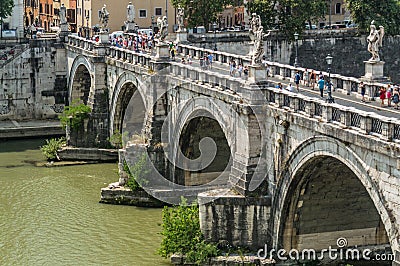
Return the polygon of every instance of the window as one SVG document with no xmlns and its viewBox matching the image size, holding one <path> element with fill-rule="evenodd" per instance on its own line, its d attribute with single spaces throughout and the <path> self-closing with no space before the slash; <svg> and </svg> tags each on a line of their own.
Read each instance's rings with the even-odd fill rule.
<svg viewBox="0 0 400 266">
<path fill-rule="evenodd" d="M 139 12 L 139 18 L 146 18 L 147 16 L 147 10 L 145 9 L 140 9 Z"/>
<path fill-rule="evenodd" d="M 341 3 L 337 3 L 335 7 L 335 14 L 341 14 Z"/>
<path fill-rule="evenodd" d="M 162 16 L 162 8 L 157 7 L 156 9 L 155 7 L 155 16 Z"/>
<path fill-rule="evenodd" d="M 67 19 L 68 23 L 76 24 L 75 23 L 75 10 L 73 9 L 68 9 L 67 12 Z"/>
</svg>

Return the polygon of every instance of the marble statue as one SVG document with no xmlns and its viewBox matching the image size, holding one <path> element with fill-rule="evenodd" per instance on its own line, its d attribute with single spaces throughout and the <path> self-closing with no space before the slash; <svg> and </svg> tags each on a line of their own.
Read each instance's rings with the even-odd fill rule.
<svg viewBox="0 0 400 266">
<path fill-rule="evenodd" d="M 253 41 L 255 41 L 255 35 L 257 31 L 261 25 L 261 20 L 260 16 L 255 13 L 252 13 L 252 17 L 249 22 L 250 26 L 249 32 L 250 38 Z"/>
<path fill-rule="evenodd" d="M 177 19 L 177 23 L 178 27 L 177 32 L 181 32 L 184 31 L 184 9 L 180 6 L 179 5 L 176 17 Z"/>
<path fill-rule="evenodd" d="M 379 30 L 377 30 L 375 24 L 374 26 L 374 21 L 372 21 L 370 27 L 370 33 L 368 37 L 367 36 L 368 46 L 368 51 L 371 53 L 372 57 L 368 60 L 371 61 L 380 61 L 379 52 L 379 47 L 382 47 L 382 43 L 384 34 L 384 27 L 382 26 L 379 27 Z"/>
<path fill-rule="evenodd" d="M 255 13 L 253 13 L 250 22 L 250 27 L 249 34 L 250 32 L 250 37 L 254 44 L 252 52 L 250 53 L 251 57 L 251 61 L 253 66 L 261 66 L 262 64 L 262 58 L 264 54 L 264 38 L 270 35 L 270 31 L 269 30 L 267 34 L 264 34 L 263 30 L 263 26 L 261 24 L 261 20 L 260 16 Z"/>
<path fill-rule="evenodd" d="M 132 6 L 132 2 L 129 2 L 128 6 L 127 7 L 127 20 L 128 24 L 129 22 L 133 23 L 135 19 L 135 8 L 133 4 Z"/>
<path fill-rule="evenodd" d="M 262 58 L 264 54 L 264 37 L 268 36 L 270 33 L 269 31 L 268 34 L 264 34 L 263 30 L 263 26 L 259 26 L 257 30 L 254 34 L 255 39 L 254 40 L 254 48 L 252 56 L 252 65 L 256 66 L 260 66 L 262 63 Z"/>
<path fill-rule="evenodd" d="M 109 13 L 106 8 L 106 4 L 105 3 L 101 10 L 99 10 L 99 18 L 101 26 L 101 29 L 104 31 L 106 31 L 108 25 L 109 17 Z"/>
<path fill-rule="evenodd" d="M 158 17 L 157 21 L 157 25 L 159 29 L 158 38 L 160 42 L 163 42 L 167 36 L 168 34 L 168 25 L 167 18 L 166 16 L 162 17 L 164 18 Z"/>
<path fill-rule="evenodd" d="M 66 12 L 66 8 L 63 2 L 60 8 L 59 15 L 60 20 L 60 24 L 66 24 L 67 22 Z"/>
</svg>

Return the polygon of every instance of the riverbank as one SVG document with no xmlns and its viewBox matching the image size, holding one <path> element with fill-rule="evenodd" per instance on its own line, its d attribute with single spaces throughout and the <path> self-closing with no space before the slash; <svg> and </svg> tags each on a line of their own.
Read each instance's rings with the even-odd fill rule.
<svg viewBox="0 0 400 266">
<path fill-rule="evenodd" d="M 56 120 L 43 120 L 25 121 L 5 120 L 0 122 L 0 139 L 13 139 L 24 138 L 43 137 L 47 137 L 64 136 L 65 132 L 61 126 L 60 121 Z"/>
</svg>

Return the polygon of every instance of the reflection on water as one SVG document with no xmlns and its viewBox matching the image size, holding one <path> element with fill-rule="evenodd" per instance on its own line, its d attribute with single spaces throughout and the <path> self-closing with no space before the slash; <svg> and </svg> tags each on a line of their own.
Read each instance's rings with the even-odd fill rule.
<svg viewBox="0 0 400 266">
<path fill-rule="evenodd" d="M 145 209 L 126 206 L 104 205 L 98 203 L 100 196 L 100 188 L 117 180 L 117 164 L 96 164 L 61 167 L 36 167 L 32 165 L 31 161 L 44 161 L 38 146 L 45 144 L 43 140 L 19 140 L 15 141 L 0 142 L 0 265 L 169 265 L 167 260 L 162 259 L 155 253 L 161 240 L 160 234 L 161 209 Z"/>
</svg>

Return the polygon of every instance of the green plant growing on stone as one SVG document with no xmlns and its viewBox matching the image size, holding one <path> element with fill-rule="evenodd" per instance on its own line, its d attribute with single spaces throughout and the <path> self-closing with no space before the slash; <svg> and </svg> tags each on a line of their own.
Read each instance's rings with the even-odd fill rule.
<svg viewBox="0 0 400 266">
<path fill-rule="evenodd" d="M 139 158 L 139 159 L 134 165 L 130 166 L 128 164 L 126 161 L 124 161 L 123 170 L 128 174 L 129 178 L 126 185 L 133 191 L 141 190 L 143 186 L 147 184 L 148 182 L 149 181 L 145 179 L 146 175 L 150 172 L 146 169 L 145 168 L 147 157 L 145 153 L 143 153 Z"/>
<path fill-rule="evenodd" d="M 46 140 L 46 144 L 40 147 L 40 149 L 48 161 L 51 161 L 58 160 L 57 154 L 57 150 L 59 150 L 62 146 L 66 144 L 66 139 L 63 137 L 57 139 L 55 138 L 53 138 L 49 140 Z"/>
<path fill-rule="evenodd" d="M 210 258 L 218 255 L 219 252 L 216 245 L 212 243 L 208 243 L 205 241 L 200 229 L 199 214 L 199 208 L 195 202 L 188 206 L 186 199 L 182 198 L 182 202 L 179 206 L 171 207 L 164 207 L 163 211 L 162 226 L 162 231 L 161 233 L 164 237 L 161 244 L 161 247 L 158 252 L 162 256 L 166 258 L 174 254 L 186 255 L 186 262 L 198 265 L 206 261 Z"/>
<path fill-rule="evenodd" d="M 84 119 L 88 118 L 91 111 L 90 107 L 82 103 L 79 103 L 79 101 L 73 101 L 71 105 L 70 106 L 66 106 L 64 110 L 59 116 L 60 121 L 64 129 L 65 129 L 67 125 L 72 129 L 76 129 L 80 128 L 83 124 Z"/>
<path fill-rule="evenodd" d="M 112 146 L 118 149 L 122 148 L 122 135 L 121 133 L 117 128 L 112 135 L 108 138 L 108 140 Z"/>
</svg>

